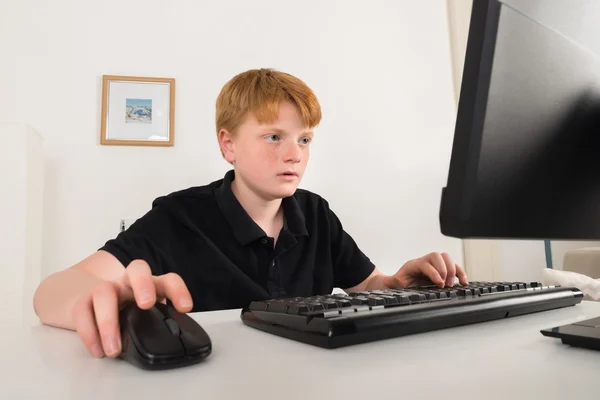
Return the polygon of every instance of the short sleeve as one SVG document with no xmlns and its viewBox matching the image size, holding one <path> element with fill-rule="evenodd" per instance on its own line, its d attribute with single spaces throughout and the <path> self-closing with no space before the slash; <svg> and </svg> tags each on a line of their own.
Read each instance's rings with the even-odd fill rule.
<svg viewBox="0 0 600 400">
<path fill-rule="evenodd" d="M 158 207 L 155 207 L 132 224 L 126 231 L 119 233 L 117 237 L 108 241 L 98 250 L 103 250 L 108 252 L 117 258 L 125 268 L 134 260 L 144 260 L 149 264 L 153 275 L 163 275 L 168 269 L 168 260 L 172 257 L 168 254 L 169 244 L 167 241 L 169 236 L 169 225 L 166 213 Z"/>
<path fill-rule="evenodd" d="M 371 261 L 359 248 L 353 239 L 344 229 L 339 219 L 333 211 L 329 210 L 329 224 L 332 248 L 332 256 L 334 275 L 334 287 L 345 289 L 355 286 L 359 284 L 369 277 L 376 267 Z"/>
</svg>

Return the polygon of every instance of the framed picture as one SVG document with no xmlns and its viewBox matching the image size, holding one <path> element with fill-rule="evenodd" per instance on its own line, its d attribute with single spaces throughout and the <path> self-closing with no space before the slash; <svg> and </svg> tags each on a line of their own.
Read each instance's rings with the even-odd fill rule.
<svg viewBox="0 0 600 400">
<path fill-rule="evenodd" d="M 101 145 L 108 145 L 170 146 L 174 146 L 174 113 L 175 91 L 175 78 L 153 78 L 104 75 L 102 86 Z"/>
</svg>

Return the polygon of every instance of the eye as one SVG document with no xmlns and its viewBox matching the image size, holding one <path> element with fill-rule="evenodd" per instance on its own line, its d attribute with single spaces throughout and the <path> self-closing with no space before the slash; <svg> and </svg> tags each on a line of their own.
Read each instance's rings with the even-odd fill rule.
<svg viewBox="0 0 600 400">
<path fill-rule="evenodd" d="M 274 134 L 266 137 L 267 141 L 270 141 L 275 142 L 280 140 L 280 136 L 276 134 Z"/>
<path fill-rule="evenodd" d="M 300 140 L 300 143 L 304 145 L 308 145 L 311 141 L 311 138 L 309 137 L 305 137 Z"/>
</svg>

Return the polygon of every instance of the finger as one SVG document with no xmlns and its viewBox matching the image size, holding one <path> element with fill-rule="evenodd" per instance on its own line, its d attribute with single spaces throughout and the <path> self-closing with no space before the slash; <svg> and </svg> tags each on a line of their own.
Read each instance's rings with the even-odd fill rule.
<svg viewBox="0 0 600 400">
<path fill-rule="evenodd" d="M 187 312 L 191 311 L 193 304 L 192 298 L 182 278 L 177 274 L 173 273 L 169 273 L 164 275 L 153 278 L 157 296 L 170 299 L 176 309 L 181 312 Z"/>
<path fill-rule="evenodd" d="M 439 272 L 432 264 L 426 263 L 427 264 L 422 264 L 421 271 L 421 273 L 428 277 L 433 283 L 440 287 L 444 287 L 445 281 L 442 277 Z"/>
<path fill-rule="evenodd" d="M 132 289 L 135 300 L 138 306 L 143 309 L 150 309 L 156 302 L 156 292 L 151 270 L 148 264 L 142 260 L 134 260 L 128 265 L 126 272 L 126 282 Z"/>
<path fill-rule="evenodd" d="M 74 308 L 72 314 L 72 318 L 74 327 L 88 351 L 95 357 L 100 358 L 104 356 L 100 338 L 96 324 L 91 298 L 86 298 L 86 300 L 78 303 Z"/>
<path fill-rule="evenodd" d="M 101 340 L 103 349 L 105 354 L 110 357 L 115 357 L 121 352 L 121 340 L 118 316 L 119 311 L 118 302 L 118 295 L 117 288 L 109 281 L 98 286 L 93 293 L 93 306 L 96 323 Z"/>
<path fill-rule="evenodd" d="M 441 254 L 437 253 L 431 253 L 429 259 L 430 257 L 430 262 L 433 266 L 438 271 L 441 278 L 445 282 L 447 275 L 447 271 L 445 262 Z"/>
<path fill-rule="evenodd" d="M 447 273 L 445 281 L 446 286 L 450 287 L 454 286 L 454 284 L 456 273 L 456 269 L 455 265 L 456 265 L 451 258 L 448 253 L 442 253 L 441 255 L 445 263 L 446 269 L 447 269 Z"/>
<path fill-rule="evenodd" d="M 461 285 L 468 285 L 467 275 L 466 274 L 462 268 L 456 264 L 455 267 L 456 271 L 456 275 L 458 278 Z"/>
</svg>

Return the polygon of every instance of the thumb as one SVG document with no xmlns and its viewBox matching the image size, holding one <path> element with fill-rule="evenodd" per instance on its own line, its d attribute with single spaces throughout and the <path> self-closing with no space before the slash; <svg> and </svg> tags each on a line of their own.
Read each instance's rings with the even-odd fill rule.
<svg viewBox="0 0 600 400">
<path fill-rule="evenodd" d="M 387 276 L 387 275 L 383 277 L 383 281 L 382 281 L 384 286 L 389 289 L 399 288 L 403 287 L 402 283 L 400 278 L 399 278 L 395 275 Z"/>
</svg>

